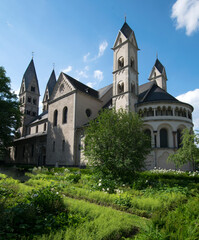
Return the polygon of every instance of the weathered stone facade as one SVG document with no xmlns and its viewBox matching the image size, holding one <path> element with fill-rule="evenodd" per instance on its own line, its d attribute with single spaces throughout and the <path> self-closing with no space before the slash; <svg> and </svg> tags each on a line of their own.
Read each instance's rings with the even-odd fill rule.
<svg viewBox="0 0 199 240">
<path fill-rule="evenodd" d="M 193 127 L 192 118 L 193 106 L 179 101 L 167 92 L 167 77 L 165 68 L 157 58 L 149 77 L 149 82 L 139 86 L 138 77 L 138 58 L 137 53 L 139 49 L 137 43 L 133 30 L 125 23 L 119 32 L 113 47 L 114 56 L 113 67 L 113 84 L 105 87 L 97 91 L 87 86 L 67 75 L 61 72 L 57 82 L 53 71 L 47 84 L 43 99 L 43 113 L 38 116 L 39 92 L 39 86 L 33 61 L 32 59 L 23 77 L 20 93 L 21 110 L 24 114 L 20 131 L 21 137 L 14 142 L 15 148 L 12 154 L 11 161 L 19 163 L 36 164 L 34 165 L 78 166 L 85 165 L 86 161 L 81 150 L 85 126 L 91 119 L 96 118 L 100 109 L 114 107 L 118 109 L 122 108 L 128 111 L 133 111 L 138 113 L 143 117 L 145 130 L 151 137 L 152 151 L 146 159 L 147 170 L 155 167 L 168 168 L 174 168 L 174 166 L 166 161 L 169 155 L 178 149 L 180 141 L 181 132 L 183 128 L 187 128 L 191 129 Z M 188 164 L 182 168 L 189 171 L 192 167 Z"/>
</svg>

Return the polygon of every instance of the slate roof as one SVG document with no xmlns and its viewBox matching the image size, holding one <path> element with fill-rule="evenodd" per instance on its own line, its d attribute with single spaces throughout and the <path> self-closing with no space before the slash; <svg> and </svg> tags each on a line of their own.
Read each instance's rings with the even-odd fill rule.
<svg viewBox="0 0 199 240">
<path fill-rule="evenodd" d="M 125 22 L 122 27 L 120 31 L 124 34 L 127 39 L 128 39 L 133 31 L 126 22 Z"/>
<path fill-rule="evenodd" d="M 154 66 L 158 69 L 158 70 L 161 74 L 162 73 L 164 68 L 164 67 L 158 59 L 157 58 Z"/>
<path fill-rule="evenodd" d="M 31 61 L 26 70 L 23 76 L 23 78 L 25 82 L 25 89 L 27 90 L 29 86 L 29 85 L 34 78 L 35 78 L 38 86 L 39 86 L 38 83 L 38 81 L 35 68 L 33 59 L 31 59 Z M 38 88 L 39 90 L 39 87 Z"/>
<path fill-rule="evenodd" d="M 157 86 L 158 85 L 154 82 L 152 82 L 152 85 L 148 85 L 149 87 L 149 88 L 139 94 L 138 103 L 142 103 L 158 101 L 158 102 L 163 101 L 179 102 L 176 98 L 171 95 L 161 88 Z"/>
<path fill-rule="evenodd" d="M 75 88 L 93 97 L 98 98 L 99 94 L 98 96 L 98 91 L 95 90 L 80 82 L 68 75 L 64 73 L 63 73 L 73 86 Z"/>
<path fill-rule="evenodd" d="M 49 94 L 49 98 L 50 97 L 53 91 L 54 87 L 56 83 L 56 78 L 54 70 L 53 70 L 50 77 L 48 82 L 47 85 L 48 90 Z"/>
<path fill-rule="evenodd" d="M 99 95 L 99 99 L 100 98 L 113 87 L 113 84 L 111 84 L 109 85 L 104 87 L 98 90 Z"/>
<path fill-rule="evenodd" d="M 48 111 L 45 111 L 43 112 L 36 117 L 33 121 L 28 124 L 30 125 L 34 125 L 34 124 L 39 122 L 40 121 L 47 119 L 48 119 Z"/>
</svg>

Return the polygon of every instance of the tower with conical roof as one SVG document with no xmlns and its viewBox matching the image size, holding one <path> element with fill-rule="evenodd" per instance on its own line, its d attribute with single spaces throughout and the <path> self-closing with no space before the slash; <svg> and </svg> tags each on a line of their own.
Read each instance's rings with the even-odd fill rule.
<svg viewBox="0 0 199 240">
<path fill-rule="evenodd" d="M 54 68 L 51 74 L 48 82 L 46 87 L 43 99 L 43 112 L 48 110 L 48 102 L 53 91 L 54 87 L 56 83 L 56 78 Z"/>
<path fill-rule="evenodd" d="M 35 68 L 33 59 L 32 58 L 23 76 L 19 94 L 20 101 L 21 105 L 20 109 L 23 114 L 21 128 L 20 127 L 20 132 L 21 136 L 25 136 L 28 132 L 27 125 L 32 121 L 38 116 L 39 106 L 39 97 L 40 95 L 38 81 Z"/>
<path fill-rule="evenodd" d="M 125 21 L 122 27 L 117 36 L 113 49 L 114 53 L 113 76 L 113 105 L 117 110 L 121 108 L 125 109 L 128 111 L 135 111 L 135 105 L 138 100 L 138 61 L 137 57 L 138 47 L 134 32 Z"/>
<path fill-rule="evenodd" d="M 157 85 L 164 90 L 167 91 L 167 83 L 166 85 L 167 77 L 165 68 L 162 64 L 158 59 L 159 58 L 157 58 L 154 65 L 152 69 L 148 80 L 151 81 L 156 81 Z"/>
</svg>

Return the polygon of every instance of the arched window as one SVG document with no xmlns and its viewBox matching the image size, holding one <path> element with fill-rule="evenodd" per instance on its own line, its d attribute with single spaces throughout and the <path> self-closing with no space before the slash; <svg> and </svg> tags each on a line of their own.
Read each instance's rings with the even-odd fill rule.
<svg viewBox="0 0 199 240">
<path fill-rule="evenodd" d="M 172 114 L 172 110 L 171 107 L 168 107 L 167 111 L 167 115 L 170 116 L 172 116 L 173 112 Z"/>
<path fill-rule="evenodd" d="M 125 92 L 124 91 L 124 83 L 122 82 L 123 83 L 119 83 L 118 86 L 118 94 Z"/>
<path fill-rule="evenodd" d="M 145 129 L 147 130 L 144 130 L 144 133 L 149 137 L 150 141 L 150 146 L 151 144 L 151 131 L 149 129 Z"/>
<path fill-rule="evenodd" d="M 46 123 L 44 123 L 44 131 L 46 131 Z"/>
<path fill-rule="evenodd" d="M 163 148 L 168 147 L 168 134 L 167 129 L 163 128 L 160 130 L 160 147 Z"/>
<path fill-rule="evenodd" d="M 147 116 L 154 116 L 154 113 L 152 108 L 150 107 L 147 112 Z"/>
<path fill-rule="evenodd" d="M 133 69 L 135 69 L 135 63 L 133 58 L 131 58 L 131 60 L 130 64 Z"/>
<path fill-rule="evenodd" d="M 58 112 L 56 109 L 54 112 L 53 125 L 54 127 L 57 126 Z"/>
<path fill-rule="evenodd" d="M 120 68 L 124 67 L 124 58 L 122 57 L 121 56 L 118 60 L 118 69 L 122 69 Z"/>
<path fill-rule="evenodd" d="M 181 147 L 182 139 L 182 133 L 181 129 L 178 129 L 177 132 L 177 145 L 179 149 Z"/>
<path fill-rule="evenodd" d="M 90 117 L 92 113 L 90 109 L 86 109 L 86 112 L 85 110 L 87 117 Z"/>
<path fill-rule="evenodd" d="M 67 123 L 67 121 L 68 109 L 69 108 L 65 107 L 63 109 L 63 117 L 62 121 L 63 125 L 65 123 Z"/>
<path fill-rule="evenodd" d="M 157 107 L 156 114 L 156 116 L 161 116 L 162 114 L 161 108 L 159 107 Z"/>
</svg>

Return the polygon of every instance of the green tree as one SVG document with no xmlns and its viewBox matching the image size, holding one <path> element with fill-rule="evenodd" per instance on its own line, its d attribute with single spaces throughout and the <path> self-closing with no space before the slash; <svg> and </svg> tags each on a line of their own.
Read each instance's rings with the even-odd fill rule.
<svg viewBox="0 0 199 240">
<path fill-rule="evenodd" d="M 131 113 L 121 110 L 117 112 L 113 109 L 114 110 L 107 110 L 102 111 L 96 119 L 91 121 L 85 132 L 85 148 L 84 153 L 93 169 L 100 177 L 105 178 L 113 179 L 123 183 L 132 181 L 135 171 L 138 171 L 145 167 L 144 161 L 146 156 L 151 150 L 150 138 L 144 133 L 143 128 L 143 122 L 137 114 Z"/>
<path fill-rule="evenodd" d="M 20 125 L 20 120 L 21 114 L 19 108 L 19 103 L 16 94 L 12 93 L 11 91 L 10 82 L 10 78 L 6 76 L 6 72 L 4 68 L 0 66 L 0 152 L 4 152 L 8 146 L 12 143 L 14 134 L 15 134 L 16 130 Z"/>
<path fill-rule="evenodd" d="M 195 170 L 197 165 L 199 161 L 199 149 L 197 145 L 199 144 L 199 139 L 198 134 L 196 134 L 190 131 L 189 129 L 185 128 L 182 132 L 181 142 L 181 146 L 177 151 L 176 153 L 170 155 L 168 159 L 168 161 L 172 162 L 174 163 L 176 167 L 180 167 L 184 164 L 191 162 L 193 167 L 193 170 Z"/>
</svg>

